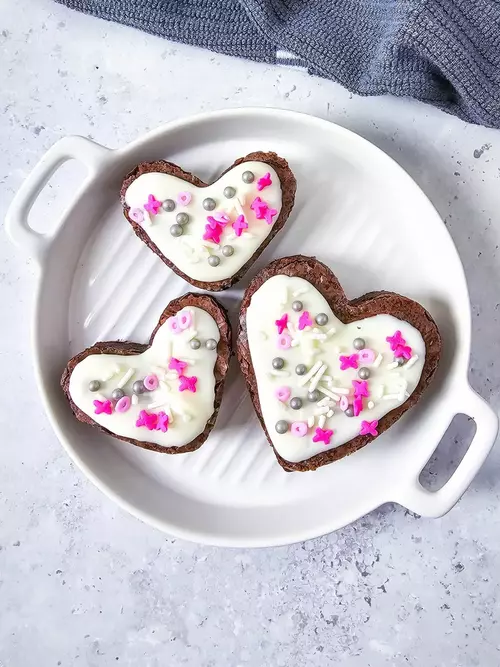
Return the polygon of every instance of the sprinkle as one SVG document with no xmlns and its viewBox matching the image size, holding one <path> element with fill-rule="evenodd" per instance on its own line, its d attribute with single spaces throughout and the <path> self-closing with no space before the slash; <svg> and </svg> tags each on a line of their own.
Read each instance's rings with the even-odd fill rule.
<svg viewBox="0 0 500 667">
<path fill-rule="evenodd" d="M 325 425 L 326 421 L 326 414 L 325 416 L 324 414 L 320 416 L 318 420 L 318 427 L 322 429 Z"/>
<path fill-rule="evenodd" d="M 177 315 L 177 319 L 180 329 L 183 331 L 191 327 L 192 321 L 191 311 L 186 310 L 181 312 Z"/>
<path fill-rule="evenodd" d="M 336 329 L 333 327 L 326 332 L 327 337 L 330 337 L 336 333 Z"/>
<path fill-rule="evenodd" d="M 375 405 L 373 401 L 369 401 L 367 404 L 368 409 L 373 409 Z"/>
<path fill-rule="evenodd" d="M 383 356 L 379 353 L 372 365 L 373 367 L 378 368 L 380 365 L 383 359 Z"/>
<path fill-rule="evenodd" d="M 280 301 L 280 305 L 286 305 L 288 301 L 288 288 L 285 286 L 283 290 L 283 292 L 282 297 Z"/>
<path fill-rule="evenodd" d="M 403 367 L 404 371 L 405 370 L 412 367 L 418 360 L 419 359 L 418 355 L 413 355 Z"/>
<path fill-rule="evenodd" d="M 359 351 L 359 358 L 360 362 L 364 365 L 372 365 L 375 359 L 375 353 L 372 349 L 368 348 L 364 348 Z"/>
<path fill-rule="evenodd" d="M 337 402 L 340 400 L 340 396 L 336 395 L 338 394 L 333 393 L 321 385 L 318 385 L 317 389 L 323 394 L 331 398 L 335 401 Z"/>
<path fill-rule="evenodd" d="M 280 386 L 282 387 L 278 387 L 275 391 L 275 396 L 279 401 L 283 402 L 287 402 L 291 394 L 291 390 L 290 387 L 284 386 Z"/>
<path fill-rule="evenodd" d="M 94 395 L 96 399 L 102 402 L 105 402 L 107 400 L 105 396 L 99 393 L 95 393 Z"/>
<path fill-rule="evenodd" d="M 313 322 L 308 311 L 303 311 L 299 319 L 299 324 L 298 326 L 299 330 L 303 330 L 308 326 L 312 326 Z"/>
<path fill-rule="evenodd" d="M 357 417 L 363 409 L 363 403 L 362 398 L 358 396 L 359 397 L 355 397 L 352 405 L 353 409 L 354 416 Z"/>
<path fill-rule="evenodd" d="M 279 376 L 284 377 L 288 377 L 290 376 L 290 372 L 283 370 L 272 369 L 269 373 L 270 376 L 274 376 L 279 377 Z"/>
<path fill-rule="evenodd" d="M 135 425 L 139 427 L 145 426 L 148 430 L 153 430 L 156 428 L 158 417 L 156 414 L 148 414 L 145 410 L 141 410 L 138 418 Z"/>
<path fill-rule="evenodd" d="M 128 213 L 129 217 L 136 223 L 140 223 L 144 221 L 144 214 L 141 208 L 131 208 Z"/>
<path fill-rule="evenodd" d="M 378 420 L 374 420 L 370 422 L 362 420 L 361 424 L 360 435 L 371 435 L 375 437 L 378 435 L 377 427 L 378 425 Z"/>
<path fill-rule="evenodd" d="M 311 338 L 317 340 L 323 341 L 327 339 L 327 335 L 325 334 L 313 334 L 315 333 L 311 334 Z"/>
<path fill-rule="evenodd" d="M 321 367 L 324 363 L 321 361 L 317 361 L 313 366 L 305 375 L 300 377 L 298 381 L 298 385 L 303 386 L 311 380 L 311 379 Z"/>
<path fill-rule="evenodd" d="M 275 324 L 278 330 L 278 334 L 281 335 L 287 327 L 288 321 L 288 314 L 284 313 L 281 317 L 275 321 Z"/>
<path fill-rule="evenodd" d="M 144 209 L 152 215 L 157 215 L 159 210 L 163 204 L 156 199 L 154 195 L 150 194 L 149 193 L 148 200 L 144 205 Z"/>
<path fill-rule="evenodd" d="M 300 345 L 300 341 L 298 339 L 294 339 L 293 341 L 292 339 L 291 347 L 296 347 Z"/>
<path fill-rule="evenodd" d="M 166 373 L 167 372 L 165 368 L 160 366 L 152 366 L 152 369 L 157 375 L 162 376 L 164 377 Z"/>
<path fill-rule="evenodd" d="M 350 392 L 350 390 L 345 388 L 339 387 L 330 387 L 332 391 L 338 394 L 347 396 Z"/>
<path fill-rule="evenodd" d="M 292 344 L 292 342 L 291 338 L 288 334 L 284 333 L 281 334 L 277 336 L 277 346 L 279 349 L 283 349 L 285 350 L 290 348 Z"/>
<path fill-rule="evenodd" d="M 397 394 L 387 394 L 382 397 L 384 401 L 385 400 L 397 400 L 399 399 L 399 395 Z"/>
<path fill-rule="evenodd" d="M 272 184 L 271 176 L 269 172 L 262 177 L 257 181 L 257 185 L 256 186 L 258 191 L 261 191 Z"/>
<path fill-rule="evenodd" d="M 340 366 L 340 370 L 346 370 L 350 368 L 357 369 L 358 367 L 358 359 L 359 355 L 355 352 L 354 354 L 345 356 L 341 355 L 339 356 Z"/>
<path fill-rule="evenodd" d="M 241 236 L 244 230 L 248 229 L 248 224 L 245 219 L 244 215 L 239 215 L 236 220 L 236 221 L 232 223 L 232 227 L 237 237 Z"/>
<path fill-rule="evenodd" d="M 297 437 L 304 437 L 307 433 L 308 427 L 306 423 L 305 422 L 301 422 L 297 421 L 299 422 L 293 422 L 291 426 L 291 434 Z"/>
<path fill-rule="evenodd" d="M 394 352 L 394 356 L 397 358 L 403 357 L 404 359 L 408 360 L 411 358 L 412 354 L 412 349 L 410 346 L 404 345 L 399 345 L 401 346 L 397 346 L 396 350 Z"/>
<path fill-rule="evenodd" d="M 174 372 L 169 372 L 165 374 L 165 379 L 168 380 L 172 380 L 177 379 L 178 375 Z"/>
<path fill-rule="evenodd" d="M 334 412 L 331 408 L 327 414 L 327 418 L 331 418 L 334 414 Z"/>
<path fill-rule="evenodd" d="M 150 374 L 145 377 L 143 383 L 144 383 L 144 387 L 149 391 L 153 391 L 157 389 L 159 385 L 158 377 L 154 374 Z"/>
<path fill-rule="evenodd" d="M 292 294 L 293 294 L 293 297 L 297 297 L 302 295 L 308 292 L 309 290 L 309 288 L 305 287 L 295 290 Z"/>
<path fill-rule="evenodd" d="M 170 386 L 165 382 L 161 380 L 160 381 L 160 386 L 163 391 L 170 392 L 171 390 Z"/>
<path fill-rule="evenodd" d="M 317 386 L 321 378 L 325 372 L 327 368 L 327 364 L 323 364 L 317 372 L 314 377 L 311 381 L 309 388 L 309 391 L 313 391 Z"/>
<path fill-rule="evenodd" d="M 118 400 L 115 406 L 115 411 L 118 412 L 123 413 L 128 411 L 130 407 L 131 403 L 131 400 L 129 396 L 124 395 L 123 397 Z"/>
<path fill-rule="evenodd" d="M 186 363 L 190 365 L 194 365 L 196 364 L 196 360 L 195 359 L 183 356 L 178 358 L 181 361 Z"/>
<path fill-rule="evenodd" d="M 308 419 L 307 423 L 309 428 L 311 428 L 313 427 L 315 422 L 315 418 L 314 416 L 310 416 Z"/>
<path fill-rule="evenodd" d="M 190 192 L 184 191 L 186 192 L 180 192 L 177 196 L 177 201 L 180 205 L 187 206 L 191 202 L 192 196 Z"/>
<path fill-rule="evenodd" d="M 331 399 L 328 397 L 324 397 L 324 398 L 317 402 L 316 404 L 318 407 L 322 407 L 326 406 L 331 405 L 333 404 L 332 399 Z"/>
<path fill-rule="evenodd" d="M 328 384 L 332 382 L 333 381 L 333 377 L 328 375 L 323 375 L 322 381 L 327 383 Z"/>
<path fill-rule="evenodd" d="M 156 427 L 156 430 L 160 430 L 165 433 L 168 429 L 169 425 L 169 416 L 163 412 L 159 412 L 158 415 L 158 419 Z"/>
<path fill-rule="evenodd" d="M 174 357 L 172 357 L 169 362 L 169 364 L 168 368 L 178 373 L 179 376 L 183 375 L 184 371 L 188 364 L 184 361 L 182 361 Z"/>
<path fill-rule="evenodd" d="M 103 413 L 106 414 L 111 415 L 113 411 L 113 405 L 110 400 L 106 399 L 103 401 L 97 400 L 92 401 L 95 408 L 95 414 L 98 415 Z"/>
<path fill-rule="evenodd" d="M 339 406 L 341 410 L 345 412 L 349 406 L 349 404 L 348 400 L 346 396 L 342 396 L 340 400 Z"/>
<path fill-rule="evenodd" d="M 268 336 L 266 332 L 264 331 L 260 331 L 260 335 L 262 340 L 264 340 L 264 341 L 268 339 Z"/>
<path fill-rule="evenodd" d="M 317 416 L 320 415 L 326 415 L 330 410 L 331 409 L 327 406 L 323 406 L 325 407 L 318 408 L 314 410 L 313 414 Z"/>
<path fill-rule="evenodd" d="M 166 399 L 160 399 L 160 400 L 153 402 L 147 405 L 147 408 L 151 410 L 152 409 L 154 409 L 162 407 L 169 404 L 164 400 Z"/>
<path fill-rule="evenodd" d="M 116 374 L 120 373 L 121 369 L 121 367 L 120 366 L 116 364 L 110 370 L 107 375 L 103 376 L 101 379 L 102 382 L 106 382 L 112 379 Z"/>
<path fill-rule="evenodd" d="M 394 361 L 387 365 L 387 369 L 389 370 L 393 370 L 399 367 L 399 365 L 397 361 Z"/>
<path fill-rule="evenodd" d="M 330 444 L 330 441 L 333 434 L 333 430 L 324 430 L 321 428 L 317 428 L 314 436 L 313 437 L 313 442 L 322 442 L 326 445 Z"/>
<path fill-rule="evenodd" d="M 139 400 L 138 396 L 135 394 L 133 394 L 132 397 L 131 401 L 133 405 L 137 405 Z"/>
<path fill-rule="evenodd" d="M 369 397 L 368 382 L 365 380 L 352 380 L 352 384 L 354 388 L 354 395 L 357 397 Z"/>
<path fill-rule="evenodd" d="M 405 345 L 406 343 L 405 339 L 403 338 L 400 330 L 398 330 L 393 334 L 395 335 L 386 337 L 386 341 L 390 344 L 391 351 L 395 351 L 398 346 Z"/>
<path fill-rule="evenodd" d="M 179 391 L 183 391 L 187 390 L 193 393 L 196 393 L 196 384 L 199 379 L 195 376 L 189 377 L 183 376 L 179 376 Z"/>
</svg>

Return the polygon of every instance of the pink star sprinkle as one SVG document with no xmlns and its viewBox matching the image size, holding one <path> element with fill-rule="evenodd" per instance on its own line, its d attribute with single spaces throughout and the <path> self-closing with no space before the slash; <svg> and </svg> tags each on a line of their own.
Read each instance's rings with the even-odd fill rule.
<svg viewBox="0 0 500 667">
<path fill-rule="evenodd" d="M 198 378 L 195 376 L 187 377 L 183 375 L 179 377 L 180 384 L 179 387 L 179 391 L 183 391 L 187 390 L 193 393 L 196 393 L 196 385 Z"/>
<path fill-rule="evenodd" d="M 355 397 L 352 405 L 353 407 L 353 414 L 356 418 L 357 417 L 363 409 L 363 402 L 361 397 L 357 396 L 358 397 Z"/>
<path fill-rule="evenodd" d="M 360 380 L 353 380 L 352 382 L 354 389 L 354 395 L 357 397 L 369 397 L 368 382 Z"/>
<path fill-rule="evenodd" d="M 151 215 L 157 215 L 159 210 L 162 206 L 161 202 L 156 199 L 154 195 L 150 194 L 148 197 L 148 201 L 144 205 L 144 209 L 148 211 Z"/>
<path fill-rule="evenodd" d="M 101 401 L 99 400 L 93 400 L 93 404 L 95 407 L 95 414 L 102 414 L 102 413 L 110 415 L 113 411 L 113 406 L 110 400 Z"/>
<path fill-rule="evenodd" d="M 145 427 L 150 431 L 155 429 L 157 425 L 158 417 L 155 413 L 148 413 L 144 410 L 141 410 L 138 418 L 136 421 L 136 427 Z"/>
<path fill-rule="evenodd" d="M 286 386 L 281 386 L 275 390 L 275 397 L 281 402 L 287 402 L 291 394 L 291 390 L 290 387 Z"/>
<path fill-rule="evenodd" d="M 271 176 L 269 172 L 259 179 L 256 186 L 258 191 L 261 191 L 272 184 Z"/>
<path fill-rule="evenodd" d="M 299 330 L 303 330 L 306 326 L 312 326 L 313 322 L 308 311 L 304 311 L 301 315 L 299 319 L 299 324 L 298 326 Z"/>
<path fill-rule="evenodd" d="M 292 346 L 291 345 L 292 340 L 290 335 L 284 332 L 283 333 L 278 335 L 277 340 L 277 347 L 284 350 L 288 349 Z"/>
<path fill-rule="evenodd" d="M 190 311 L 185 310 L 185 311 L 180 312 L 177 316 L 177 320 L 179 328 L 182 330 L 188 329 L 191 326 L 192 322 L 192 317 Z"/>
<path fill-rule="evenodd" d="M 401 331 L 397 330 L 393 336 L 390 336 L 386 337 L 386 340 L 390 345 L 392 351 L 395 351 L 397 347 L 401 345 L 405 345 L 406 343 L 405 339 L 402 336 Z"/>
<path fill-rule="evenodd" d="M 256 197 L 253 201 L 250 206 L 251 210 L 253 210 L 257 219 L 264 219 L 268 206 L 266 202 L 262 201 L 260 197 Z"/>
<path fill-rule="evenodd" d="M 339 404 L 340 409 L 345 412 L 349 406 L 349 404 L 347 396 L 343 395 L 344 396 L 341 396 Z"/>
<path fill-rule="evenodd" d="M 288 316 L 286 312 L 281 318 L 275 321 L 275 323 L 278 329 L 278 334 L 282 334 L 285 328 L 286 329 L 287 328 L 288 318 Z"/>
<path fill-rule="evenodd" d="M 318 427 L 315 432 L 315 434 L 312 438 L 313 442 L 322 442 L 326 445 L 330 445 L 330 440 L 334 432 L 333 430 L 325 430 Z"/>
<path fill-rule="evenodd" d="M 340 370 L 346 370 L 350 368 L 358 369 L 358 355 L 359 354 L 355 353 L 347 356 L 343 355 L 339 355 L 340 365 Z"/>
<path fill-rule="evenodd" d="M 166 323 L 170 331 L 175 334 L 179 334 L 181 330 L 177 316 L 172 316 L 167 319 Z"/>
<path fill-rule="evenodd" d="M 272 218 L 277 214 L 277 209 L 267 208 L 264 214 L 264 217 L 268 225 L 270 225 L 274 222 Z"/>
<path fill-rule="evenodd" d="M 404 359 L 408 360 L 411 358 L 412 354 L 412 349 L 410 346 L 404 345 L 398 345 L 394 351 L 394 355 L 396 358 L 401 357 L 406 358 Z"/>
<path fill-rule="evenodd" d="M 243 231 L 248 228 L 248 224 L 247 224 L 243 215 L 239 215 L 236 220 L 237 221 L 233 222 L 232 227 L 235 232 L 237 237 L 240 237 Z"/>
<path fill-rule="evenodd" d="M 365 364 L 370 365 L 374 362 L 376 357 L 375 353 L 372 349 L 368 348 L 366 348 L 359 351 L 359 358 L 360 362 L 364 365 Z"/>
<path fill-rule="evenodd" d="M 187 363 L 185 362 L 172 357 L 169 362 L 169 369 L 173 370 L 177 372 L 179 376 L 183 375 L 184 371 L 184 370 L 187 366 Z"/>
<path fill-rule="evenodd" d="M 131 208 L 129 211 L 129 216 L 134 222 L 139 223 L 143 222 L 144 220 L 144 215 L 143 211 L 139 208 Z"/>
<path fill-rule="evenodd" d="M 160 411 L 157 416 L 157 419 L 156 430 L 160 430 L 165 433 L 168 429 L 169 425 L 169 419 L 168 415 L 164 412 Z"/>
<path fill-rule="evenodd" d="M 207 216 L 207 220 L 209 225 L 212 229 L 216 229 L 219 227 L 224 228 L 230 220 L 228 216 L 222 213 L 217 213 L 213 215 Z"/>
<path fill-rule="evenodd" d="M 205 227 L 205 232 L 203 235 L 203 240 L 208 240 L 218 244 L 220 243 L 220 236 L 223 230 L 224 229 L 217 224 L 216 227 L 212 227 L 208 223 Z"/>
<path fill-rule="evenodd" d="M 192 197 L 191 193 L 187 192 L 180 192 L 177 197 L 177 201 L 180 205 L 187 206 L 191 201 Z"/>
<path fill-rule="evenodd" d="M 378 420 L 374 420 L 370 422 L 364 420 L 361 422 L 360 435 L 371 435 L 375 437 L 378 436 L 377 425 L 378 427 Z"/>
</svg>

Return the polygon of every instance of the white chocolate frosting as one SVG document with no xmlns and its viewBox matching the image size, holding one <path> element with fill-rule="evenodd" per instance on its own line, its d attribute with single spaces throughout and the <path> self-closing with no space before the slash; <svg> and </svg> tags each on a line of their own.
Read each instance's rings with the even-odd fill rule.
<svg viewBox="0 0 500 667">
<path fill-rule="evenodd" d="M 267 280 L 253 295 L 246 314 L 246 323 L 251 360 L 255 373 L 261 410 L 268 433 L 277 452 L 287 461 L 300 462 L 324 451 L 341 445 L 355 438 L 368 428 L 377 434 L 377 420 L 406 401 L 418 385 L 425 360 L 425 344 L 420 332 L 408 323 L 389 315 L 379 315 L 344 325 L 334 314 L 325 299 L 312 284 L 302 278 L 277 275 Z M 398 366 L 398 356 L 403 348 L 399 346 L 395 351 L 386 339 L 394 336 L 399 331 L 407 358 Z M 352 410 L 357 393 L 362 409 L 358 416 L 347 416 L 344 409 Z M 276 321 L 287 314 L 287 326 L 283 329 L 284 339 L 279 336 Z M 312 323 L 299 329 L 300 317 L 307 311 Z M 300 409 L 292 409 L 291 403 L 295 397 L 303 401 Z M 327 321 L 321 326 L 315 319 L 319 314 L 327 316 Z M 291 307 L 294 301 L 302 302 L 302 311 L 296 311 Z M 320 391 L 315 401 L 308 400 L 308 392 Z M 286 433 L 277 431 L 277 422 L 286 423 Z M 356 350 L 354 339 L 362 339 L 365 347 Z M 298 376 L 295 368 L 302 363 L 307 371 Z M 357 366 L 340 370 L 345 363 Z M 350 361 L 342 362 L 340 357 L 350 357 Z M 364 383 L 360 378 L 367 373 L 368 377 Z M 313 440 L 318 435 L 324 439 Z"/>
<path fill-rule="evenodd" d="M 152 346 L 139 355 L 93 354 L 86 357 L 76 365 L 70 377 L 69 392 L 74 403 L 97 423 L 118 435 L 167 447 L 180 447 L 190 442 L 204 431 L 206 424 L 214 412 L 215 381 L 214 370 L 217 357 L 217 348 L 207 349 L 206 341 L 211 340 L 218 343 L 220 336 L 218 326 L 210 314 L 198 307 L 187 307 L 179 311 L 175 317 L 178 321 L 181 316 L 183 328 L 176 333 L 172 330 L 170 317 L 157 331 Z M 155 389 L 138 394 L 133 391 L 134 383 L 150 376 L 156 377 L 158 383 Z M 129 408 L 123 412 L 118 411 L 118 402 L 112 398 L 112 391 L 120 388 L 130 400 Z M 110 415 L 105 412 L 97 414 L 94 400 L 101 404 L 109 401 L 112 411 Z M 140 425 L 142 410 L 149 415 L 151 430 L 145 425 Z M 100 385 L 97 391 L 90 391 L 89 385 L 96 380 Z M 193 338 L 200 342 L 199 349 L 192 349 L 190 342 Z M 190 385 L 195 387 L 195 393 L 189 389 Z M 182 362 L 175 370 L 176 361 Z M 181 374 L 190 380 L 181 380 Z M 181 385 L 187 385 L 184 390 L 180 391 Z"/>
<path fill-rule="evenodd" d="M 282 193 L 280 181 L 274 169 L 264 162 L 250 161 L 234 167 L 213 184 L 200 188 L 169 174 L 153 172 L 141 175 L 132 182 L 125 194 L 125 200 L 132 213 L 143 219 L 140 224 L 163 255 L 191 279 L 206 282 L 219 281 L 232 277 L 251 258 L 270 233 L 280 213 L 282 205 Z M 221 234 L 219 243 L 203 238 L 209 218 L 219 213 L 227 215 L 229 219 Z M 159 208 L 155 215 L 145 208 L 151 195 L 159 202 L 170 200 L 175 203 L 175 210 L 169 211 Z M 269 217 L 271 224 L 263 218 L 259 219 L 251 206 L 257 197 L 276 213 Z M 182 225 L 183 233 L 179 236 L 172 236 L 171 227 L 176 224 L 178 213 L 186 213 L 190 220 Z M 241 214 L 248 226 L 239 237 L 233 225 Z M 259 191 L 258 182 L 269 173 L 270 184 Z M 203 205 L 205 199 L 214 199 L 215 205 L 214 210 L 206 210 Z M 250 184 L 243 181 L 244 172 L 252 172 L 254 179 Z M 226 188 L 234 188 L 234 196 L 228 198 L 223 194 Z M 227 257 L 221 249 L 229 245 L 233 250 L 233 254 Z M 217 257 L 220 262 L 216 266 L 209 264 L 209 257 Z M 213 264 L 218 260 L 211 260 Z"/>
</svg>

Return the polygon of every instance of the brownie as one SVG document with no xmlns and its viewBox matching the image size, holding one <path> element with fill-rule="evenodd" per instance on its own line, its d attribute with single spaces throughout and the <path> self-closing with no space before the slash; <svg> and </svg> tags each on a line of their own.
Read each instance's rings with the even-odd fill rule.
<svg viewBox="0 0 500 667">
<path fill-rule="evenodd" d="M 214 298 L 208 295 L 189 293 L 172 300 L 163 312 L 150 338 L 149 344 L 142 344 L 126 341 L 119 341 L 99 342 L 76 355 L 68 363 L 62 375 L 61 386 L 70 404 L 72 411 L 79 421 L 90 425 L 106 434 L 140 447 L 162 453 L 173 454 L 190 452 L 199 448 L 207 439 L 215 424 L 222 399 L 224 383 L 232 353 L 231 328 L 226 309 Z M 70 377 L 76 365 L 89 355 L 102 354 L 128 355 L 141 354 L 152 345 L 156 333 L 160 326 L 170 317 L 176 315 L 178 311 L 188 306 L 197 307 L 206 311 L 215 321 L 220 331 L 220 339 L 217 349 L 217 360 L 214 368 L 215 382 L 214 412 L 207 423 L 203 432 L 190 442 L 180 447 L 163 447 L 155 443 L 140 441 L 115 434 L 94 421 L 91 417 L 77 407 L 70 396 L 69 389 Z"/>
<path fill-rule="evenodd" d="M 420 332 L 425 344 L 426 356 L 418 385 L 405 402 L 379 419 L 377 428 L 379 435 L 388 429 L 408 410 L 416 404 L 432 380 L 439 362 L 441 350 L 441 337 L 436 324 L 427 310 L 415 301 L 395 293 L 384 291 L 371 292 L 353 300 L 348 300 L 338 280 L 329 268 L 315 258 L 296 255 L 275 260 L 256 275 L 245 292 L 240 310 L 237 340 L 237 356 L 248 387 L 255 410 L 280 465 L 287 471 L 309 471 L 342 458 L 362 448 L 375 438 L 371 435 L 360 435 L 337 447 L 329 449 L 303 461 L 291 462 L 282 458 L 274 448 L 263 420 L 254 370 L 252 365 L 246 326 L 246 313 L 253 295 L 269 278 L 278 275 L 303 278 L 313 285 L 325 298 L 334 314 L 345 324 L 380 314 L 388 314 L 407 322 Z"/>
<path fill-rule="evenodd" d="M 123 183 L 120 194 L 125 217 L 131 225 L 136 235 L 170 268 L 182 278 L 197 288 L 213 291 L 221 291 L 227 289 L 240 280 L 276 235 L 284 226 L 289 216 L 294 204 L 296 188 L 296 180 L 286 160 L 273 152 L 265 152 L 257 151 L 238 159 L 220 175 L 218 180 L 231 169 L 245 162 L 257 161 L 265 163 L 272 167 L 278 175 L 280 180 L 282 193 L 282 206 L 278 217 L 274 222 L 270 232 L 252 256 L 240 269 L 237 273 L 223 280 L 209 282 L 192 279 L 180 270 L 176 265 L 166 258 L 149 236 L 146 230 L 129 216 L 130 209 L 125 202 L 125 195 L 128 188 L 135 179 L 144 174 L 152 172 L 165 173 L 179 178 L 195 186 L 202 188 L 212 185 L 204 182 L 195 175 L 185 171 L 177 165 L 164 160 L 141 163 L 128 174 Z"/>
</svg>

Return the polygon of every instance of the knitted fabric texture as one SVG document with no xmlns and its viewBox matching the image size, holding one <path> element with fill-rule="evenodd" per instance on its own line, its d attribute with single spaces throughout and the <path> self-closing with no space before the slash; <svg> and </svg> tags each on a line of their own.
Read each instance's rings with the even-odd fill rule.
<svg viewBox="0 0 500 667">
<path fill-rule="evenodd" d="M 492 127 L 500 127 L 500 2 L 496 0 L 60 0 L 68 7 L 109 20 L 119 22 L 168 39 L 209 49 L 220 53 L 252 59 L 256 61 L 303 67 L 309 72 L 338 82 L 353 92 L 363 95 L 388 94 L 411 97 L 434 105 L 467 121 Z"/>
</svg>

